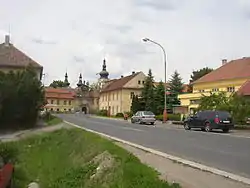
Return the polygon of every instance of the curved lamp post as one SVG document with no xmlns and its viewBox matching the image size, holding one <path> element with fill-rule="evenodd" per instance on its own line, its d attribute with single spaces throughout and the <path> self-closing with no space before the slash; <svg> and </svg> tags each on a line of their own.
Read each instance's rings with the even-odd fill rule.
<svg viewBox="0 0 250 188">
<path fill-rule="evenodd" d="M 162 49 L 164 57 L 164 69 L 165 85 L 164 100 L 164 104 L 163 119 L 163 123 L 166 123 L 167 119 L 167 95 L 166 97 L 167 91 L 167 73 L 166 71 L 167 67 L 166 56 L 166 52 L 163 46 L 160 44 L 148 38 L 143 38 L 145 39 L 141 39 L 145 42 L 150 42 L 158 46 Z"/>
</svg>

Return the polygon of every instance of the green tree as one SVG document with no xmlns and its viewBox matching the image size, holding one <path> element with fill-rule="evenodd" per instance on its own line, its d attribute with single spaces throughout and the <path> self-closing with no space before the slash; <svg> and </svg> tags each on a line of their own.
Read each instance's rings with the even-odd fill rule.
<svg viewBox="0 0 250 188">
<path fill-rule="evenodd" d="M 169 88 L 171 92 L 179 94 L 182 93 L 183 89 L 183 84 L 182 79 L 180 75 L 177 71 L 173 71 L 175 72 L 171 75 L 171 77 L 169 81 Z"/>
<path fill-rule="evenodd" d="M 17 126 L 27 127 L 35 124 L 38 116 L 38 112 L 45 103 L 43 86 L 41 84 L 40 80 L 38 80 L 35 72 L 32 67 L 27 67 L 27 69 L 23 71 L 17 72 L 15 73 L 11 71 L 8 73 L 1 73 L 0 76 L 0 110 L 0 128 L 10 128 L 14 128 Z"/>
<path fill-rule="evenodd" d="M 67 87 L 69 85 L 63 81 L 59 80 L 54 80 L 50 85 L 50 87 L 57 88 Z"/>
<path fill-rule="evenodd" d="M 191 84 L 195 81 L 199 79 L 209 73 L 213 71 L 213 69 L 211 68 L 206 67 L 198 70 L 194 70 L 192 73 L 191 77 L 188 91 L 191 92 L 192 92 L 193 89 Z"/>
<path fill-rule="evenodd" d="M 182 93 L 183 91 L 183 84 L 182 79 L 180 75 L 176 70 L 171 77 L 169 81 L 169 94 L 167 96 L 167 102 L 168 108 L 172 109 L 174 105 L 179 105 L 180 103 L 179 99 L 178 98 L 178 94 Z"/>
<path fill-rule="evenodd" d="M 154 99 L 155 99 L 156 114 L 158 115 L 163 113 L 164 107 L 164 102 L 165 98 L 164 100 L 165 87 L 163 82 L 161 80 L 159 84 L 155 89 L 155 95 Z"/>
<path fill-rule="evenodd" d="M 149 69 L 148 76 L 146 78 L 142 92 L 142 97 L 145 104 L 145 110 L 147 110 L 151 111 L 155 113 L 154 95 L 154 88 L 155 90 L 154 84 L 154 80 L 151 69 Z"/>
<path fill-rule="evenodd" d="M 131 111 L 134 115 L 137 111 L 144 110 L 144 106 L 142 102 L 143 102 L 139 96 L 138 95 L 134 95 L 132 101 L 131 107 Z"/>
<path fill-rule="evenodd" d="M 230 99 L 225 92 L 221 92 L 219 93 L 212 93 L 208 96 L 203 95 L 200 100 L 200 104 L 199 105 L 198 110 L 224 110 L 229 111 L 230 109 Z"/>
</svg>

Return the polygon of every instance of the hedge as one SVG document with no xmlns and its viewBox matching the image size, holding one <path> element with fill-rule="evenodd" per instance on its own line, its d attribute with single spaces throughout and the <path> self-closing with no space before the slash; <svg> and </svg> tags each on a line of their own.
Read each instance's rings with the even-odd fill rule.
<svg viewBox="0 0 250 188">
<path fill-rule="evenodd" d="M 167 114 L 167 120 L 174 121 L 180 121 L 181 119 L 181 114 Z M 163 115 L 158 115 L 157 114 L 156 119 L 162 121 L 163 119 Z"/>
</svg>

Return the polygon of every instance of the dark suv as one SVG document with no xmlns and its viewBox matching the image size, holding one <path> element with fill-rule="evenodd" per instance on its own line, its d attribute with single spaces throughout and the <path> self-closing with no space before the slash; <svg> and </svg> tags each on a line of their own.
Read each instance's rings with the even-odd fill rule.
<svg viewBox="0 0 250 188">
<path fill-rule="evenodd" d="M 213 130 L 214 129 L 222 129 L 224 133 L 225 132 L 229 132 L 229 130 L 234 128 L 234 126 L 230 113 L 229 113 L 225 111 L 201 111 L 199 112 L 193 116 L 188 117 L 184 122 L 184 127 L 186 130 L 190 130 L 192 128 L 200 128 L 204 131 L 209 132 Z"/>
</svg>

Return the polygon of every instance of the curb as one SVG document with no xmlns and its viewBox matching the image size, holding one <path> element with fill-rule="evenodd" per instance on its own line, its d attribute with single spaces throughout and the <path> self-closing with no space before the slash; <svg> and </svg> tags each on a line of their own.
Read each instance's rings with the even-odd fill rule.
<svg viewBox="0 0 250 188">
<path fill-rule="evenodd" d="M 147 151 L 154 154 L 168 159 L 185 165 L 204 171 L 208 172 L 227 178 L 240 182 L 250 185 L 250 179 L 231 173 L 226 172 L 215 168 L 206 166 L 192 161 L 187 160 L 171 155 L 165 153 L 149 148 L 143 146 L 127 141 L 102 133 L 89 129 L 80 126 L 69 122 L 67 121 L 63 121 L 66 123 L 73 126 L 84 130 L 89 132 L 94 133 L 107 138 L 126 144 L 142 150 Z"/>
</svg>

